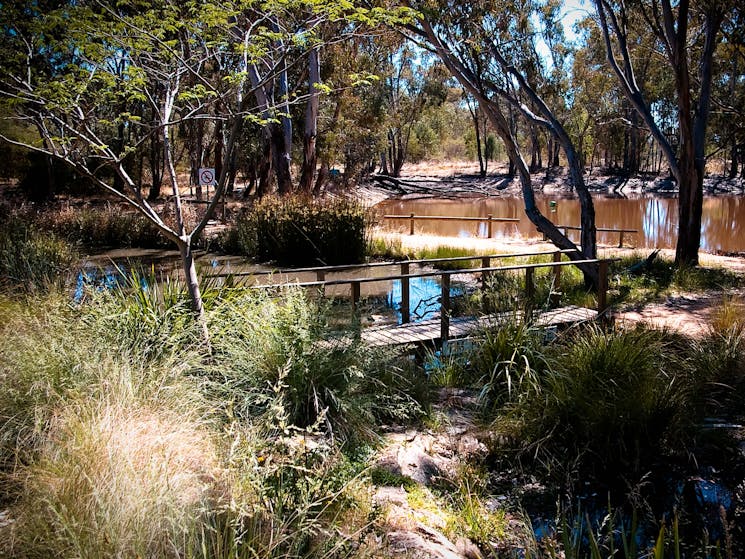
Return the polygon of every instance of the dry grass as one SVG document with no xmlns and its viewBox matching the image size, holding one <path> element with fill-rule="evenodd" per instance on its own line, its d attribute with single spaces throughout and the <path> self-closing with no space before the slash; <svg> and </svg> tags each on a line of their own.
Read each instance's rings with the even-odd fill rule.
<svg viewBox="0 0 745 559">
<path fill-rule="evenodd" d="M 112 405 L 97 409 L 70 407 L 54 418 L 35 464 L 18 472 L 25 477 L 25 493 L 15 511 L 16 516 L 9 548 L 12 555 L 21 557 L 49 553 L 48 555 L 100 557 L 125 556 L 173 557 L 184 532 L 198 520 L 210 496 L 219 473 L 217 452 L 211 435 L 194 420 L 167 410 Z"/>
</svg>

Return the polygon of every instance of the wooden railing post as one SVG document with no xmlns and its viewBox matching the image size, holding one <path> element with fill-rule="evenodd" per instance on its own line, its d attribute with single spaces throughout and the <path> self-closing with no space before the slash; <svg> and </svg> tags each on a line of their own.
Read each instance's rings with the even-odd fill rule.
<svg viewBox="0 0 745 559">
<path fill-rule="evenodd" d="M 482 293 L 482 308 L 485 313 L 489 313 L 491 305 L 489 303 L 489 298 L 487 295 L 487 289 L 489 281 L 491 274 L 489 271 L 482 271 L 482 279 L 481 283 Z M 491 266 L 491 258 L 487 257 L 482 257 L 482 268 L 487 269 Z"/>
<path fill-rule="evenodd" d="M 624 235 L 624 231 L 620 229 L 619 234 L 619 241 L 618 248 L 622 248 L 623 246 Z"/>
<path fill-rule="evenodd" d="M 554 266 L 554 290 L 559 290 L 561 283 L 561 278 L 562 266 Z M 561 262 L 562 258 L 562 254 L 559 250 L 553 253 L 553 262 L 557 263 Z"/>
<path fill-rule="evenodd" d="M 324 270 L 317 270 L 316 275 L 317 281 L 320 282 L 324 282 L 326 278 L 326 274 Z M 319 292 L 322 297 L 326 296 L 325 295 L 325 285 L 321 285 L 320 287 L 319 285 Z"/>
<path fill-rule="evenodd" d="M 487 238 L 490 239 L 492 238 L 493 229 L 492 222 L 493 214 L 488 214 L 487 219 Z"/>
<path fill-rule="evenodd" d="M 450 274 L 444 273 L 441 276 L 441 332 L 440 338 L 443 343 L 447 341 L 449 337 L 450 307 Z"/>
<path fill-rule="evenodd" d="M 599 262 L 598 269 L 598 291 L 597 295 L 598 305 L 597 309 L 599 314 L 604 313 L 607 308 L 608 273 L 608 261 L 603 260 Z"/>
<path fill-rule="evenodd" d="M 351 287 L 352 309 L 354 314 L 358 313 L 358 309 L 360 298 L 361 285 L 360 281 L 350 281 Z"/>
<path fill-rule="evenodd" d="M 526 306 L 525 310 L 527 318 L 530 318 L 530 314 L 532 310 L 532 299 L 535 291 L 533 279 L 534 273 L 534 268 L 525 268 L 525 290 Z"/>
<path fill-rule="evenodd" d="M 410 232 L 409 234 L 413 236 L 414 235 L 415 227 L 415 215 L 416 214 L 412 213 L 410 215 Z"/>
<path fill-rule="evenodd" d="M 401 298 L 401 315 L 402 323 L 406 323 L 410 322 L 410 279 L 407 277 L 402 277 L 401 282 L 402 295 Z M 403 262 L 401 265 L 401 276 L 408 276 L 410 272 L 410 266 L 408 262 Z"/>
</svg>

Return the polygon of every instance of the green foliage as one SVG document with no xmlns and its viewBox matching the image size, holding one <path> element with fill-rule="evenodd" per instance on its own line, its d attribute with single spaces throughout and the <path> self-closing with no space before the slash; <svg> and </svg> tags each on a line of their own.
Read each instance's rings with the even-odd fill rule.
<svg viewBox="0 0 745 559">
<path fill-rule="evenodd" d="M 369 240 L 366 249 L 366 255 L 370 258 L 385 260 L 403 260 L 410 257 L 404 250 L 400 238 L 388 238 L 376 236 L 372 236 Z"/>
<path fill-rule="evenodd" d="M 396 355 L 383 350 L 371 350 L 352 337 L 334 338 L 325 323 L 323 309 L 308 299 L 300 289 L 283 289 L 279 300 L 264 292 L 249 292 L 224 301 L 216 307 L 211 317 L 214 333 L 214 364 L 208 370 L 216 389 L 224 394 L 224 399 L 237 417 L 249 417 L 269 413 L 271 402 L 281 401 L 289 424 L 305 427 L 319 422 L 331 434 L 343 440 L 350 438 L 368 438 L 373 435 L 372 426 L 379 420 L 389 419 L 404 420 L 421 415 L 427 392 L 416 372 Z"/>
<path fill-rule="evenodd" d="M 479 252 L 475 250 L 443 245 L 439 245 L 435 247 L 423 247 L 415 251 L 413 257 L 415 259 L 441 259 L 470 256 L 474 256 L 474 260 L 469 260 L 450 262 L 438 262 L 432 264 L 434 268 L 442 270 L 452 270 L 473 268 L 480 266 L 480 261 L 478 260 Z"/>
<path fill-rule="evenodd" d="M 370 469 L 369 474 L 371 482 L 378 487 L 402 487 L 407 490 L 415 487 L 416 483 L 413 479 L 407 476 L 395 473 L 384 467 L 377 466 Z"/>
<path fill-rule="evenodd" d="M 350 199 L 338 198 L 317 199 L 299 196 L 280 198 L 265 198 L 255 203 L 253 207 L 238 220 L 238 240 L 245 254 L 263 261 L 275 261 L 281 265 L 336 265 L 362 262 L 365 255 L 368 216 L 361 204 Z"/>
<path fill-rule="evenodd" d="M 468 370 L 474 377 L 477 386 L 481 387 L 480 398 L 483 409 L 490 416 L 506 402 L 518 403 L 530 400 L 538 394 L 540 389 L 540 377 L 548 372 L 550 364 L 545 353 L 544 332 L 519 319 L 497 324 L 479 333 L 475 350 L 470 359 Z"/>
<path fill-rule="evenodd" d="M 78 255 L 68 243 L 51 233 L 43 232 L 31 222 L 29 216 L 12 212 L 0 207 L 0 288 L 6 290 L 32 291 L 60 284 L 63 279 L 63 274 L 69 270 Z"/>
<path fill-rule="evenodd" d="M 59 236 L 86 249 L 121 248 L 131 247 L 148 248 L 159 248 L 170 247 L 171 243 L 162 234 L 153 223 L 141 215 L 130 211 L 124 211 L 119 207 L 107 205 L 99 208 L 90 207 L 77 209 L 70 208 L 39 218 L 47 220 L 49 227 Z"/>
<path fill-rule="evenodd" d="M 494 544 L 505 539 L 509 528 L 507 515 L 503 509 L 493 509 L 487 505 L 486 476 L 472 468 L 466 468 L 464 472 L 460 472 L 457 490 L 450 494 L 450 504 L 452 511 L 446 530 L 459 536 L 465 536 L 479 545 L 481 549 L 488 549 L 493 548 Z"/>
<path fill-rule="evenodd" d="M 180 285 L 169 280 L 158 282 L 153 275 L 147 276 L 135 271 L 116 289 L 101 291 L 92 289 L 85 294 L 86 307 L 81 319 L 101 342 L 113 347 L 128 347 L 142 359 L 155 360 L 171 357 L 198 346 L 200 339 L 189 298 Z M 205 294 L 203 303 L 208 307 L 216 295 L 208 290 Z"/>
</svg>

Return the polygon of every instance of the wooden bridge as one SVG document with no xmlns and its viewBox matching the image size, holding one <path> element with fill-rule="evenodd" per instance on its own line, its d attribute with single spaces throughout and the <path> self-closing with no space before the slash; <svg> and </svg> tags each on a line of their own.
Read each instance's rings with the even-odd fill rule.
<svg viewBox="0 0 745 559">
<path fill-rule="evenodd" d="M 328 287 L 348 285 L 353 313 L 358 313 L 362 284 L 400 280 L 402 289 L 401 312 L 401 324 L 375 326 L 364 328 L 361 333 L 362 339 L 372 346 L 432 343 L 440 343 L 453 339 L 465 337 L 478 328 L 499 323 L 529 312 L 537 326 L 548 327 L 566 325 L 594 320 L 607 311 L 608 260 L 588 259 L 562 260 L 567 253 L 577 253 L 573 249 L 512 254 L 499 254 L 349 265 L 275 270 L 258 272 L 226 273 L 211 274 L 207 277 L 224 278 L 227 285 L 231 286 L 264 276 L 285 278 L 282 282 L 247 284 L 250 289 L 273 289 L 290 286 L 318 289 L 324 295 Z M 541 268 L 549 268 L 553 274 L 553 289 L 558 290 L 561 280 L 561 271 L 565 266 L 591 265 L 598 266 L 599 280 L 596 309 L 574 306 L 568 306 L 540 311 L 527 308 L 515 313 L 485 313 L 478 316 L 451 317 L 451 277 L 457 274 L 481 274 L 481 290 L 488 284 L 489 276 L 499 272 L 524 273 L 524 292 L 529 302 L 534 292 L 534 273 Z M 440 298 L 440 318 L 410 322 L 411 279 L 439 277 L 441 287 Z M 338 279 L 325 279 L 332 273 L 383 267 L 398 267 L 400 273 L 378 277 L 358 277 Z M 412 265 L 429 266 L 438 263 L 470 262 L 479 260 L 480 266 L 462 269 L 442 270 L 425 269 L 411 274 Z M 550 262 L 492 266 L 492 260 L 542 256 L 553 256 Z M 296 281 L 300 273 L 316 274 L 316 281 Z"/>
</svg>

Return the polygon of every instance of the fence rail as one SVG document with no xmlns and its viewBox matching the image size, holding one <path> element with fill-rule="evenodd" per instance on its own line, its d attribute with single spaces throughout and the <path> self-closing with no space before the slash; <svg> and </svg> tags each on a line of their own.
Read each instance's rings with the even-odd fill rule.
<svg viewBox="0 0 745 559">
<path fill-rule="evenodd" d="M 304 273 L 315 273 L 319 276 L 317 281 L 323 281 L 327 274 L 346 271 L 370 269 L 383 267 L 421 265 L 429 265 L 437 263 L 451 263 L 481 260 L 484 267 L 489 267 L 492 260 L 512 258 L 543 256 L 553 255 L 557 253 L 566 254 L 577 252 L 573 249 L 562 249 L 560 250 L 537 251 L 521 253 L 504 253 L 484 255 L 470 255 L 466 256 L 390 261 L 341 265 L 294 268 L 285 268 L 251 271 L 227 272 L 219 272 L 205 275 L 210 278 L 243 277 L 251 277 L 267 275 L 282 275 L 289 276 Z"/>
<path fill-rule="evenodd" d="M 415 235 L 415 220 L 422 220 L 457 221 L 466 221 L 487 222 L 487 238 L 491 238 L 493 233 L 493 224 L 504 222 L 519 222 L 520 218 L 494 217 L 491 213 L 484 217 L 474 217 L 442 216 L 423 216 L 412 213 L 407 215 L 384 215 L 383 218 L 393 220 L 409 220 L 410 224 L 409 235 Z"/>
<path fill-rule="evenodd" d="M 636 229 L 614 228 L 597 227 L 596 230 L 598 232 L 615 232 L 619 233 L 619 239 L 618 248 L 622 248 L 624 240 L 624 233 L 630 233 L 634 234 L 640 232 Z M 581 231 L 581 227 L 577 226 L 565 225 L 556 225 L 557 228 L 563 230 L 564 235 L 567 236 L 569 230 L 576 231 Z M 547 240 L 547 238 L 544 234 L 544 240 Z"/>
</svg>

